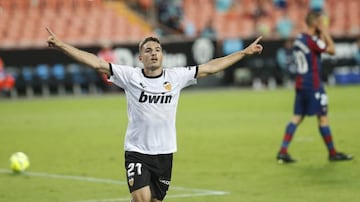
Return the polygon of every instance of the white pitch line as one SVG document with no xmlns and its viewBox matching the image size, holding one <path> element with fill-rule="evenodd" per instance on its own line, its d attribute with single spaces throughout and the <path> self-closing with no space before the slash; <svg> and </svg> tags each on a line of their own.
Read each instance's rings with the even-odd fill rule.
<svg viewBox="0 0 360 202">
<path fill-rule="evenodd" d="M 122 185 L 127 184 L 127 182 L 119 180 L 107 179 L 82 176 L 66 175 L 46 173 L 36 172 L 29 172 L 27 171 L 22 174 L 29 176 L 42 177 L 48 178 L 59 179 L 73 180 L 90 182 L 99 183 L 111 184 Z M 212 190 L 201 189 L 191 188 L 180 187 L 176 186 L 172 186 L 171 189 L 176 190 L 191 192 L 192 193 L 176 194 L 166 196 L 166 198 L 175 198 L 196 197 L 202 196 L 219 195 L 225 195 L 229 194 L 228 192 Z M 128 201 L 131 199 L 127 198 L 118 198 L 116 199 L 99 199 L 91 200 L 77 201 L 80 202 L 117 202 Z M 11 170 L 5 169 L 0 169 L 0 173 L 11 174 L 12 172 Z"/>
<path fill-rule="evenodd" d="M 212 190 L 200 189 L 192 188 L 188 188 L 176 186 L 175 186 L 170 189 L 176 190 L 180 190 L 189 191 L 196 192 L 207 193 L 211 193 L 211 195 L 224 195 L 229 194 L 228 192 L 220 191 Z"/>
<path fill-rule="evenodd" d="M 229 193 L 225 192 L 222 192 L 222 194 L 220 194 L 220 192 L 216 194 L 213 194 L 209 192 L 210 193 L 201 193 L 183 194 L 175 194 L 166 196 L 166 198 L 181 198 L 198 197 L 203 196 L 218 195 L 225 195 Z M 112 199 L 96 199 L 90 200 L 76 201 L 79 202 L 120 202 L 127 201 L 127 202 L 131 200 L 131 198 L 116 198 Z"/>
<path fill-rule="evenodd" d="M 93 182 L 98 183 L 113 184 L 117 184 L 121 185 L 128 184 L 125 182 L 120 180 L 106 179 L 90 177 L 80 176 L 67 175 L 55 174 L 47 173 L 33 172 L 29 172 L 27 171 L 22 174 L 29 176 L 42 177 L 58 179 L 64 179 L 82 181 Z M 12 173 L 10 170 L 0 169 L 0 173 Z"/>
</svg>

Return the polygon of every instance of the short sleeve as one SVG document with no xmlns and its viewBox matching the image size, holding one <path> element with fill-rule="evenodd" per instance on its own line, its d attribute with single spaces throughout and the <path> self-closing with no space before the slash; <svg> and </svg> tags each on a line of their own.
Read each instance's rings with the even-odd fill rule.
<svg viewBox="0 0 360 202">
<path fill-rule="evenodd" d="M 110 63 L 110 70 L 111 74 L 108 80 L 118 86 L 124 89 L 125 89 L 128 83 L 129 83 L 129 79 L 135 70 L 135 68 L 130 66 L 119 65 L 113 64 Z"/>
<path fill-rule="evenodd" d="M 181 86 L 181 88 L 184 88 L 188 86 L 193 85 L 197 83 L 197 79 L 196 79 L 198 71 L 198 66 L 188 66 L 190 67 L 185 67 L 173 68 L 175 71 L 177 75 L 177 79 L 179 79 L 179 82 Z"/>
</svg>

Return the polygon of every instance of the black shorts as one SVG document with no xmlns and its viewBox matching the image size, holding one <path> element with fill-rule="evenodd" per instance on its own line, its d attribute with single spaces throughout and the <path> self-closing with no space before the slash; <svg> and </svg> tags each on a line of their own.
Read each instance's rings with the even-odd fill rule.
<svg viewBox="0 0 360 202">
<path fill-rule="evenodd" d="M 143 187 L 149 186 L 152 194 L 152 198 L 159 200 L 163 200 L 170 185 L 172 169 L 173 154 L 169 154 L 149 155 L 133 152 L 125 151 L 125 165 L 129 189 L 130 193 Z"/>
</svg>

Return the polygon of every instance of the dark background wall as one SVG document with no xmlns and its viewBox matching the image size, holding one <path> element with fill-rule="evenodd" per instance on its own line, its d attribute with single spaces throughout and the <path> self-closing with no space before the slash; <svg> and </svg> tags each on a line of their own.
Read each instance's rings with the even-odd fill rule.
<svg viewBox="0 0 360 202">
<path fill-rule="evenodd" d="M 285 40 L 264 40 L 261 42 L 264 47 L 264 52 L 260 55 L 256 55 L 246 58 L 235 64 L 231 68 L 227 69 L 221 77 L 217 77 L 204 82 L 204 86 L 209 85 L 234 85 L 234 73 L 237 68 L 244 68 L 249 70 L 252 79 L 259 78 L 265 81 L 269 78 L 274 78 L 278 83 L 282 83 L 283 74 L 276 60 L 276 51 L 283 46 Z M 168 43 L 163 41 L 164 59 L 164 67 L 196 65 L 205 62 L 214 57 L 219 57 L 224 55 L 223 49 L 221 41 L 212 41 L 208 39 L 196 39 L 198 40 L 181 41 Z M 45 47 L 46 48 L 26 49 L 18 49 L 0 50 L 0 56 L 3 60 L 6 67 L 20 68 L 24 66 L 35 66 L 39 64 L 46 64 L 51 66 L 59 63 L 65 65 L 77 62 L 59 51 Z M 351 66 L 355 64 L 353 57 L 354 51 L 356 51 L 356 38 L 336 38 L 337 55 L 333 57 L 325 56 L 323 60 L 324 67 L 323 78 L 326 79 L 328 75 L 332 74 L 336 67 L 347 66 Z M 117 44 L 112 47 L 117 54 L 117 59 L 116 63 L 134 65 L 140 65 L 137 60 L 138 52 L 138 44 Z M 96 54 L 101 50 L 101 47 L 78 47 L 81 49 Z M 242 41 L 244 48 L 253 40 Z"/>
</svg>

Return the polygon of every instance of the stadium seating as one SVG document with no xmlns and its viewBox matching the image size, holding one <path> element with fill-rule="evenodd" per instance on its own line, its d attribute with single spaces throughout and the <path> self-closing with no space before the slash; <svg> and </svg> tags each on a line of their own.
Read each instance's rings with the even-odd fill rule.
<svg viewBox="0 0 360 202">
<path fill-rule="evenodd" d="M 25 66 L 21 68 L 21 69 L 19 77 L 16 78 L 16 88 L 18 92 L 18 94 L 24 94 L 28 97 L 32 97 L 34 95 L 33 84 L 32 84 L 34 80 L 33 79 L 33 70 L 34 68 L 29 66 Z"/>
<path fill-rule="evenodd" d="M 45 29 L 48 25 L 59 37 L 72 44 L 91 45 L 95 45 L 100 43 L 104 40 L 109 40 L 115 42 L 123 42 L 136 41 L 140 40 L 143 36 L 150 35 L 152 32 L 148 24 L 141 22 L 140 18 L 136 19 L 136 16 L 124 10 L 129 10 L 122 1 L 110 2 L 99 0 L 40 0 L 36 1 L 28 0 L 0 0 L 0 17 L 1 21 L 0 26 L 0 48 L 16 48 L 40 46 L 42 47 L 46 45 L 45 41 L 48 35 Z M 125 31 L 129 30 L 130 34 Z"/>
<path fill-rule="evenodd" d="M 205 24 L 208 20 L 213 18 L 213 26 L 221 39 L 227 38 L 229 34 L 232 38 L 234 34 L 239 37 L 246 38 L 254 37 L 255 34 L 262 34 L 273 38 L 278 36 L 274 28 L 276 24 L 281 18 L 281 13 L 286 12 L 295 25 L 292 36 L 305 29 L 304 18 L 310 7 L 310 0 L 287 0 L 287 8 L 278 8 L 274 5 L 272 0 L 243 0 L 241 1 L 233 0 L 233 6 L 227 11 L 217 10 L 214 5 L 214 1 L 208 0 L 184 0 L 183 6 L 185 18 L 193 22 L 196 26 L 198 33 L 204 28 Z M 360 34 L 360 1 L 356 0 L 326 0 L 324 7 L 324 12 L 328 15 L 331 34 L 338 37 L 349 36 L 356 36 Z M 258 18 L 253 16 L 258 12 L 260 7 L 263 9 L 265 16 Z M 202 12 L 196 12 L 200 10 Z"/>
<path fill-rule="evenodd" d="M 105 41 L 115 44 L 137 42 L 145 36 L 154 34 L 150 23 L 141 18 L 127 5 L 125 0 L 0 0 L 0 49 L 15 48 L 38 47 L 45 48 L 48 34 L 44 27 L 50 27 L 60 38 L 74 45 L 85 46 L 100 46 Z M 241 40 L 251 38 L 260 34 L 273 39 L 280 36 L 276 29 L 276 25 L 286 15 L 293 23 L 291 37 L 305 29 L 304 18 L 309 9 L 310 0 L 288 0 L 285 8 L 275 5 L 273 0 L 227 0 L 219 10 L 215 0 L 183 0 L 182 8 L 184 14 L 183 18 L 194 24 L 197 35 L 210 23 L 216 32 L 217 40 L 224 43 L 225 54 L 242 47 Z M 86 92 L 96 93 L 106 89 L 106 83 L 98 73 L 79 64 L 61 64 L 49 65 L 43 64 L 31 66 L 18 67 L 11 70 L 15 75 L 17 92 L 21 95 L 33 96 L 35 94 L 46 95 L 55 93 L 62 94 L 69 92 L 79 94 Z M 360 0 L 325 0 L 324 10 L 328 17 L 329 27 L 332 35 L 336 37 L 349 37 L 360 36 Z M 138 0 L 143 9 L 151 9 L 151 4 L 156 0 Z M 227 5 L 232 2 L 231 6 Z"/>
<path fill-rule="evenodd" d="M 74 94 L 81 94 L 86 86 L 86 79 L 84 75 L 82 74 L 81 70 L 81 66 L 78 64 L 72 63 L 74 64 L 69 64 L 67 67 L 67 71 L 71 79 L 71 83 L 73 84 L 72 89 Z"/>
<path fill-rule="evenodd" d="M 237 38 L 227 38 L 229 39 L 225 39 L 223 43 L 223 51 L 224 55 L 228 55 L 240 50 L 243 49 L 243 41 Z"/>
<path fill-rule="evenodd" d="M 49 26 L 60 37 L 74 44 L 100 44 L 104 39 L 119 43 L 140 40 L 142 37 L 153 33 L 150 25 L 139 18 L 125 6 L 126 1 L 84 0 L 40 0 L 36 1 L 26 0 L 0 0 L 0 15 L 1 19 L 0 28 L 0 48 L 38 46 L 44 46 L 44 40 L 48 35 L 43 27 Z M 214 0 L 183 0 L 183 7 L 184 19 L 190 20 L 195 26 L 197 34 L 211 21 L 220 39 L 235 36 L 245 38 L 250 38 L 260 34 L 270 37 L 277 37 L 276 24 L 282 17 L 282 12 L 286 12 L 295 25 L 293 35 L 304 29 L 303 19 L 310 6 L 310 0 L 287 0 L 287 8 L 280 8 L 275 5 L 272 0 L 239 0 L 225 1 L 233 3 L 230 8 L 217 8 Z M 360 0 L 326 0 L 323 11 L 328 14 L 331 33 L 335 36 L 357 36 L 360 32 Z M 139 4 L 149 9 L 152 1 L 138 0 Z"/>
<path fill-rule="evenodd" d="M 44 64 L 40 64 L 36 66 L 24 66 L 20 68 L 14 67 L 7 67 L 7 72 L 13 75 L 16 81 L 15 87 L 16 95 L 29 97 L 38 96 L 60 95 L 71 94 L 75 94 L 79 95 L 88 93 L 93 94 L 102 92 L 107 90 L 107 85 L 98 72 L 92 69 L 76 63 L 72 63 L 67 65 L 59 64 L 55 64 L 51 66 Z"/>
<path fill-rule="evenodd" d="M 54 92 L 54 90 L 57 94 L 62 95 L 66 93 L 65 87 L 66 79 L 66 74 L 64 65 L 60 64 L 55 64 L 51 69 L 50 80 L 49 84 L 50 92 Z"/>
<path fill-rule="evenodd" d="M 101 92 L 104 90 L 104 86 L 105 84 L 100 75 L 94 70 L 90 68 L 85 67 L 82 65 L 74 63 L 70 63 L 72 64 L 67 65 L 65 69 L 66 73 L 64 83 L 66 91 L 69 92 L 69 91 L 74 94 L 79 94 L 90 93 L 92 94 Z"/>
<path fill-rule="evenodd" d="M 50 77 L 49 66 L 45 64 L 40 64 L 36 66 L 33 73 L 33 79 L 32 84 L 34 91 L 35 94 L 40 94 L 44 96 L 48 96 L 50 93 L 49 85 L 50 79 Z"/>
</svg>

